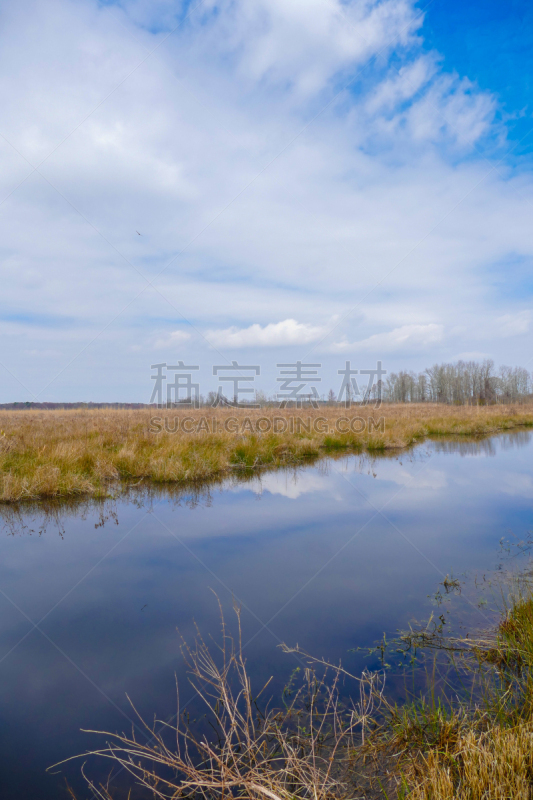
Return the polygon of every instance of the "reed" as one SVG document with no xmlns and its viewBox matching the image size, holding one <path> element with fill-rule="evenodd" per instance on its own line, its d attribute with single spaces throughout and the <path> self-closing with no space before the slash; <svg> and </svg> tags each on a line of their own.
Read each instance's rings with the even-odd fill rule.
<svg viewBox="0 0 533 800">
<path fill-rule="evenodd" d="M 444 640 L 439 632 L 434 641 L 425 634 L 425 645 L 462 655 L 461 670 L 469 670 L 477 688 L 467 701 L 456 696 L 450 700 L 435 691 L 435 673 L 429 677 L 426 694 L 398 706 L 387 699 L 383 675 L 366 672 L 357 678 L 340 666 L 310 656 L 297 648 L 283 648 L 297 657 L 305 668 L 295 671 L 277 707 L 267 701 L 267 685 L 258 691 L 253 690 L 240 644 L 240 632 L 234 641 L 222 620 L 221 644 L 212 651 L 198 632 L 193 647 L 183 646 L 191 681 L 205 712 L 192 721 L 187 714 L 177 714 L 177 724 L 155 721 L 148 726 L 139 716 L 142 735 L 105 733 L 106 745 L 83 755 L 107 760 L 114 768 L 104 784 L 84 773 L 94 797 L 110 800 L 123 796 L 116 779 L 125 775 L 139 798 L 194 798 L 200 800 L 351 800 L 355 798 L 400 800 L 530 800 L 533 775 L 533 596 L 529 579 L 513 595 L 498 627 L 474 638 Z M 352 699 L 346 699 L 346 681 L 353 683 Z"/>
<path fill-rule="evenodd" d="M 196 798 L 200 800 L 230 800 L 235 797 L 262 800 L 349 800 L 345 789 L 352 784 L 351 766 L 357 730 L 373 702 L 375 680 L 368 677 L 369 692 L 363 692 L 361 705 L 347 710 L 340 704 L 339 685 L 342 676 L 339 669 L 319 679 L 313 670 L 305 669 L 300 686 L 295 688 L 293 680 L 286 689 L 282 706 L 271 709 L 265 696 L 269 682 L 258 691 L 253 690 L 242 651 L 239 609 L 235 608 L 239 632 L 235 639 L 230 635 L 221 612 L 222 632 L 220 644 L 209 647 L 198 631 L 192 647 L 183 642 L 183 656 L 189 669 L 190 681 L 204 712 L 199 719 L 191 720 L 188 713 L 177 714 L 177 724 L 155 720 L 150 726 L 138 715 L 138 731 L 119 734 L 87 731 L 106 736 L 106 746 L 83 755 L 108 761 L 113 768 L 105 783 L 96 782 L 81 768 L 93 796 L 102 800 L 113 800 L 118 796 L 117 777 L 126 775 L 135 786 L 138 798 Z"/>
<path fill-rule="evenodd" d="M 411 729 L 405 724 L 397 726 L 393 739 L 403 726 L 405 750 L 401 758 L 404 784 L 409 788 L 407 796 L 413 800 L 486 800 L 490 798 L 515 798 L 519 800 L 530 800 L 533 786 L 533 597 L 530 578 L 525 576 L 517 582 L 509 604 L 496 630 L 474 638 L 441 643 L 457 652 L 477 684 L 476 701 L 449 703 L 446 708 L 440 703 L 430 704 Z M 434 740 L 427 741 L 428 721 L 432 717 Z M 404 721 L 412 714 L 413 704 L 401 710 Z"/>
<path fill-rule="evenodd" d="M 155 410 L 150 408 L 134 410 L 36 410 L 0 412 L 0 502 L 81 495 L 101 497 L 117 491 L 122 483 L 133 483 L 141 480 L 181 484 L 206 481 L 233 472 L 299 464 L 335 452 L 378 452 L 411 446 L 427 437 L 444 436 L 481 436 L 524 426 L 533 426 L 533 409 L 527 406 L 454 407 L 434 404 L 384 405 L 379 411 L 370 407 L 303 409 L 239 409 Z"/>
</svg>

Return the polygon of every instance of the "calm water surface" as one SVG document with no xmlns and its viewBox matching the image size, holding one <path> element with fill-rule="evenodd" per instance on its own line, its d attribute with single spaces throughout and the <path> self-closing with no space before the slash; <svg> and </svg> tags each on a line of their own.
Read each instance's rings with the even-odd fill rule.
<svg viewBox="0 0 533 800">
<path fill-rule="evenodd" d="M 242 605 L 245 651 L 252 676 L 258 683 L 273 673 L 280 687 L 297 663 L 277 647 L 281 641 L 298 645 L 316 655 L 342 660 L 353 671 L 379 663 L 351 649 L 364 647 L 434 610 L 430 598 L 445 574 L 495 569 L 500 538 L 524 537 L 533 520 L 533 438 L 527 431 L 476 442 L 425 443 L 409 453 L 375 460 L 352 456 L 289 472 L 280 470 L 246 482 L 230 482 L 199 495 L 145 494 L 111 503 L 71 506 L 46 513 L 43 509 L 3 510 L 0 543 L 0 796 L 16 799 L 66 797 L 65 776 L 83 798 L 92 796 L 79 779 L 80 761 L 51 774 L 44 771 L 55 762 L 102 743 L 79 729 L 129 730 L 131 714 L 126 692 L 146 716 L 167 718 L 176 710 L 175 673 L 180 681 L 182 705 L 193 695 L 185 680 L 179 634 L 191 639 L 195 621 L 204 634 L 217 636 L 220 626 L 215 591 L 230 619 L 233 596 Z M 456 600 L 472 618 L 478 613 L 465 594 Z"/>
</svg>

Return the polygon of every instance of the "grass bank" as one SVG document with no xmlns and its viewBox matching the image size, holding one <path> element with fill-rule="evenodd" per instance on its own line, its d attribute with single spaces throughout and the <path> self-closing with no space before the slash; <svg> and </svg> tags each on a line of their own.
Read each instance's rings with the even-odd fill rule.
<svg viewBox="0 0 533 800">
<path fill-rule="evenodd" d="M 408 447 L 428 437 L 451 435 L 480 436 L 524 426 L 533 426 L 533 408 L 528 406 L 453 407 L 433 404 L 384 405 L 379 411 L 370 407 L 345 409 L 331 407 L 296 410 L 263 409 L 137 410 L 68 410 L 4 411 L 0 413 L 0 502 L 81 495 L 106 496 L 118 482 L 134 483 L 141 480 L 182 484 L 205 481 L 232 472 L 298 464 L 335 452 L 377 452 Z"/>
<path fill-rule="evenodd" d="M 497 628 L 478 637 L 446 640 L 439 637 L 438 649 L 446 648 L 470 693 L 470 697 L 453 695 L 448 700 L 436 699 L 431 678 L 426 696 L 401 707 L 389 707 L 379 735 L 381 745 L 397 759 L 396 780 L 399 790 L 396 796 L 420 800 L 529 800 L 533 795 L 533 598 L 531 580 L 527 578 L 519 581 Z"/>
<path fill-rule="evenodd" d="M 135 788 L 135 798 L 190 798 L 206 800 L 354 800 L 407 800 L 530 800 L 533 788 L 533 597 L 529 580 L 512 597 L 496 628 L 472 639 L 443 639 L 440 631 L 432 644 L 425 628 L 420 631 L 425 647 L 435 645 L 453 656 L 455 669 L 467 690 L 448 697 L 436 691 L 434 674 L 430 674 L 425 693 L 398 706 L 387 699 L 383 677 L 375 672 L 356 677 L 341 667 L 311 657 L 298 649 L 283 648 L 296 656 L 303 668 L 294 671 L 278 705 L 267 702 L 267 687 L 252 687 L 240 646 L 240 625 L 234 639 L 223 621 L 221 643 L 206 643 L 199 634 L 190 648 L 185 643 L 182 651 L 203 710 L 193 722 L 186 711 L 175 725 L 162 722 L 141 723 L 129 734 L 105 733 L 104 747 L 83 755 L 111 761 L 110 781 L 104 785 L 93 782 L 88 772 L 84 773 L 95 797 L 116 800 Z M 125 785 L 117 786 L 117 779 L 128 775 Z"/>
</svg>

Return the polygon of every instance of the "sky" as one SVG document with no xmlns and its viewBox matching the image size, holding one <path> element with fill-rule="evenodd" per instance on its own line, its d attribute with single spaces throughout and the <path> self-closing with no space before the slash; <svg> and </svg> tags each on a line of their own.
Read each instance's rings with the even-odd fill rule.
<svg viewBox="0 0 533 800">
<path fill-rule="evenodd" d="M 437 362 L 491 358 L 497 363 L 533 368 L 531 337 L 533 314 L 533 101 L 533 8 L 525 2 L 370 0 L 225 0 L 99 2 L 88 0 L 0 3 L 0 229 L 0 337 L 0 401 L 150 401 L 155 364 L 192 364 L 203 394 L 220 386 L 213 366 L 260 366 L 251 385 L 273 395 L 279 388 L 280 364 L 318 363 L 319 393 L 339 389 L 346 360 L 357 369 L 421 370 Z"/>
</svg>

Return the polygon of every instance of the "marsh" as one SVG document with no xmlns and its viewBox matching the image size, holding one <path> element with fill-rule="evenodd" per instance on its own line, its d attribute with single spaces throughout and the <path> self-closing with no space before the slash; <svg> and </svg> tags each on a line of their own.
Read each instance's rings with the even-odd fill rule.
<svg viewBox="0 0 533 800">
<path fill-rule="evenodd" d="M 76 762 L 48 774 L 48 766 L 94 746 L 93 738 L 79 729 L 128 730 L 134 720 L 126 694 L 146 718 L 170 719 L 176 710 L 176 675 L 180 684 L 180 703 L 195 712 L 180 651 L 180 636 L 191 638 L 196 624 L 205 636 L 218 636 L 220 624 L 216 594 L 227 613 L 235 602 L 241 605 L 245 654 L 251 678 L 259 684 L 274 675 L 273 694 L 284 686 L 297 662 L 278 647 L 282 641 L 330 659 L 341 659 L 353 671 L 380 667 L 378 658 L 366 652 L 379 639 L 434 611 L 435 590 L 447 575 L 480 574 L 497 568 L 499 539 L 525 536 L 530 527 L 533 495 L 533 437 L 526 429 L 486 438 L 426 441 L 405 453 L 342 455 L 309 465 L 251 475 L 245 481 L 234 475 L 213 486 L 195 490 L 137 487 L 113 500 L 3 506 L 0 569 L 1 630 L 0 637 L 2 787 L 9 798 L 56 798 L 66 796 L 65 779 L 84 796 L 88 796 Z M 457 615 L 467 623 L 488 625 L 490 612 L 475 604 L 466 592 L 453 597 Z M 400 677 L 393 672 L 387 677 L 391 693 Z"/>
</svg>

